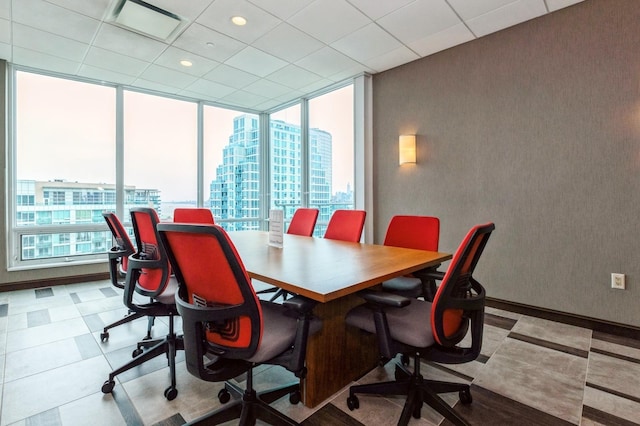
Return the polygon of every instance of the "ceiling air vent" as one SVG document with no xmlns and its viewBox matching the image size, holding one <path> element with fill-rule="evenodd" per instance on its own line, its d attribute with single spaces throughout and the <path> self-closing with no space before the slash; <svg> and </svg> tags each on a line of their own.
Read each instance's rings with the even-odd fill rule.
<svg viewBox="0 0 640 426">
<path fill-rule="evenodd" d="M 174 40 L 187 25 L 186 19 L 141 0 L 117 0 L 113 9 L 112 17 L 109 21 L 121 27 L 152 38 L 166 42 L 170 42 Z"/>
</svg>

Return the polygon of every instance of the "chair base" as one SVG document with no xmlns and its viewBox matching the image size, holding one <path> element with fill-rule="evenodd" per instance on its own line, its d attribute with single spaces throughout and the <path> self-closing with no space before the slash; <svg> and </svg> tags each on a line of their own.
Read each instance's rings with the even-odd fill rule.
<svg viewBox="0 0 640 426">
<path fill-rule="evenodd" d="M 173 400 L 177 395 L 176 380 L 175 359 L 177 350 L 184 350 L 184 342 L 182 336 L 178 336 L 173 333 L 171 333 L 163 339 L 149 340 L 144 340 L 137 343 L 137 348 L 133 353 L 133 360 L 114 370 L 109 375 L 108 380 L 103 383 L 102 390 L 103 393 L 110 393 L 113 389 L 115 385 L 115 377 L 120 374 L 144 363 L 160 355 L 166 354 L 170 370 L 171 384 L 164 392 L 165 397 L 169 400 Z M 150 348 L 143 352 L 142 348 Z"/>
<path fill-rule="evenodd" d="M 230 394 L 234 394 L 238 399 L 216 410 L 186 424 L 190 426 L 218 425 L 239 418 L 239 426 L 255 425 L 256 421 L 260 420 L 274 426 L 300 426 L 297 422 L 271 407 L 269 404 L 288 394 L 299 396 L 299 383 L 282 386 L 258 393 L 252 387 L 252 367 L 247 372 L 247 386 L 245 390 L 230 382 L 225 382 L 225 388 L 219 392 L 218 397 L 223 404 L 230 398 Z M 296 403 L 300 401 L 292 396 L 289 401 Z"/>
<path fill-rule="evenodd" d="M 260 294 L 275 293 L 269 300 L 271 302 L 275 302 L 278 298 L 282 297 L 283 300 L 286 300 L 289 295 L 291 295 L 291 293 L 287 292 L 287 291 L 277 287 L 272 287 L 274 288 L 270 288 L 262 290 L 256 292 L 256 294 Z"/>
<path fill-rule="evenodd" d="M 421 417 L 421 409 L 424 403 L 435 409 L 441 415 L 456 425 L 467 426 L 467 422 L 437 394 L 444 393 L 459 392 L 460 400 L 463 404 L 468 404 L 472 401 L 469 384 L 426 380 L 419 374 L 419 357 L 414 360 L 417 364 L 413 374 L 400 365 L 396 365 L 395 376 L 396 380 L 378 383 L 350 386 L 347 404 L 351 411 L 360 405 L 355 394 L 390 395 L 403 395 L 407 396 L 398 424 L 400 426 L 406 426 L 412 416 L 417 419 Z"/>
</svg>

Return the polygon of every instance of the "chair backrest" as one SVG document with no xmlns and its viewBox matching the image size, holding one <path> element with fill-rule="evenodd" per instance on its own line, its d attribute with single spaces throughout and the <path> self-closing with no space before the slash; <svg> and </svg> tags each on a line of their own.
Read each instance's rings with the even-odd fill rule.
<svg viewBox="0 0 640 426">
<path fill-rule="evenodd" d="M 201 346 L 207 345 L 212 352 L 222 354 L 227 358 L 243 359 L 251 356 L 257 349 L 262 333 L 262 316 L 261 307 L 243 263 L 234 245 L 223 228 L 218 225 L 162 223 L 158 227 L 161 241 L 174 268 L 174 272 L 180 286 L 176 301 L 184 323 L 183 330 L 185 334 L 185 350 L 189 343 Z M 220 320 L 211 322 L 212 314 Z"/>
<path fill-rule="evenodd" d="M 298 208 L 294 213 L 286 233 L 291 234 L 311 237 L 313 234 L 319 211 L 318 209 L 312 208 Z"/>
<path fill-rule="evenodd" d="M 480 328 L 480 344 L 484 310 L 484 288 L 474 279 L 472 275 L 480 257 L 492 232 L 496 228 L 492 222 L 487 224 L 474 226 L 467 234 L 456 251 L 432 302 L 431 319 L 432 331 L 436 342 L 443 346 L 454 346 L 462 340 L 468 331 L 469 319 L 474 314 L 476 323 L 474 326 Z"/>
<path fill-rule="evenodd" d="M 127 276 L 127 280 L 137 279 L 136 291 L 144 295 L 155 297 L 161 294 L 164 290 L 168 282 L 171 273 L 168 259 L 163 248 L 159 243 L 156 229 L 159 219 L 156 211 L 152 208 L 141 207 L 137 207 L 130 210 L 132 224 L 136 240 L 137 252 L 130 257 L 129 263 L 130 269 L 135 265 L 137 269 L 135 275 L 131 277 Z"/>
<path fill-rule="evenodd" d="M 363 228 L 366 216 L 366 212 L 362 210 L 336 210 L 332 215 L 326 229 L 324 238 L 338 240 L 354 242 L 359 242 L 361 238 Z"/>
<path fill-rule="evenodd" d="M 176 208 L 173 214 L 175 223 L 196 223 L 211 224 L 215 223 L 213 215 L 210 209 L 204 208 Z"/>
<path fill-rule="evenodd" d="M 122 288 L 122 284 L 118 282 L 118 274 L 126 275 L 128 260 L 128 256 L 134 253 L 135 249 L 125 229 L 120 220 L 114 212 L 103 212 L 103 216 L 112 234 L 115 245 L 109 250 L 110 276 L 112 283 L 116 286 Z"/>
<path fill-rule="evenodd" d="M 392 218 L 388 226 L 384 242 L 384 245 L 415 249 L 434 251 L 438 251 L 439 240 L 440 222 L 438 218 L 427 216 L 397 215 Z"/>
</svg>

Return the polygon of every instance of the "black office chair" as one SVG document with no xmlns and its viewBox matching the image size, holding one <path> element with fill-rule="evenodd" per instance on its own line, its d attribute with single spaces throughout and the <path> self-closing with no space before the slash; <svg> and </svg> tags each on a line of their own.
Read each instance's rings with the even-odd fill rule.
<svg viewBox="0 0 640 426">
<path fill-rule="evenodd" d="M 484 287 L 473 278 L 472 274 L 491 234 L 495 227 L 492 223 L 473 227 L 468 233 L 456 252 L 445 274 L 432 302 L 409 298 L 385 292 L 367 291 L 360 293 L 367 303 L 352 309 L 346 316 L 347 324 L 377 335 L 383 365 L 397 354 L 412 355 L 414 359 L 414 369 L 412 373 L 402 365 L 396 364 L 395 381 L 351 386 L 347 400 L 348 409 L 353 410 L 360 406 L 356 394 L 391 395 L 407 395 L 398 425 L 407 425 L 411 417 L 420 418 L 422 405 L 426 403 L 456 425 L 466 425 L 465 420 L 445 402 L 440 398 L 439 393 L 458 392 L 461 403 L 468 404 L 472 402 L 469 384 L 425 380 L 420 373 L 420 359 L 443 363 L 456 364 L 474 361 L 480 353 L 482 343 L 485 295 Z M 471 333 L 471 347 L 458 346 L 470 329 Z"/>
<path fill-rule="evenodd" d="M 188 371 L 195 376 L 207 381 L 225 381 L 247 372 L 246 387 L 244 391 L 229 381 L 217 396 L 222 404 L 228 402 L 232 393 L 242 397 L 232 404 L 199 418 L 189 424 L 218 424 L 238 418 L 241 425 L 253 425 L 258 418 L 274 425 L 297 425 L 294 421 L 272 407 L 268 404 L 290 393 L 290 402 L 297 403 L 300 399 L 299 378 L 292 384 L 258 394 L 253 387 L 253 367 L 262 364 L 280 365 L 304 379 L 307 338 L 321 328 L 320 320 L 312 316 L 311 311 L 317 302 L 297 295 L 279 304 L 258 299 L 239 255 L 224 229 L 217 225 L 163 223 L 158 225 L 158 230 L 180 285 L 176 301 L 183 323 L 186 363 Z"/>
<path fill-rule="evenodd" d="M 152 317 L 168 316 L 169 332 L 163 339 L 144 340 L 137 343 L 137 347 L 133 352 L 133 360 L 111 372 L 102 387 L 102 393 L 110 393 L 115 385 L 115 377 L 119 374 L 140 365 L 145 362 L 160 355 L 166 355 L 170 371 L 171 385 L 165 389 L 164 395 L 169 400 L 173 400 L 177 395 L 175 367 L 175 361 L 176 351 L 184 348 L 182 336 L 175 335 L 173 318 L 178 314 L 175 303 L 175 292 L 177 288 L 177 281 L 172 277 L 169 262 L 163 247 L 159 243 L 156 228 L 159 221 L 156 211 L 151 208 L 131 208 L 130 213 L 136 239 L 137 252 L 129 256 L 123 296 L 125 306 L 133 312 Z M 145 298 L 149 298 L 149 302 L 145 303 L 138 302 L 134 298 L 134 293 L 138 293 Z"/>
<path fill-rule="evenodd" d="M 113 286 L 119 289 L 124 289 L 124 279 L 126 275 L 128 267 L 128 257 L 135 252 L 135 248 L 130 239 L 123 225 L 115 213 L 111 212 L 103 212 L 103 216 L 112 234 L 114 242 L 114 246 L 108 251 L 110 280 Z M 109 329 L 132 321 L 145 316 L 143 312 L 134 312 L 130 311 L 121 319 L 105 326 L 100 336 L 102 342 L 106 342 L 109 338 Z M 154 321 L 154 317 L 149 317 L 148 323 L 147 334 L 144 339 L 146 340 L 151 339 L 151 332 Z"/>
</svg>

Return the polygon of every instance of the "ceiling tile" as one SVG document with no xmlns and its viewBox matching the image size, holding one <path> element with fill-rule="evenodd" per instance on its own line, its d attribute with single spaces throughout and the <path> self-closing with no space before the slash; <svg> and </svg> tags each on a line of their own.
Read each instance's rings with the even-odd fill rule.
<svg viewBox="0 0 640 426">
<path fill-rule="evenodd" d="M 250 43 L 256 40 L 281 23 L 281 20 L 245 0 L 216 0 L 197 18 L 197 22 L 207 27 L 226 34 L 231 37 L 246 43 Z M 247 24 L 243 26 L 237 26 L 230 21 L 233 16 L 241 16 L 247 19 Z"/>
<path fill-rule="evenodd" d="M 500 8 L 514 1 L 515 0 L 486 0 L 480 1 L 458 0 L 448 0 L 448 2 L 463 20 L 468 20 Z"/>
<path fill-rule="evenodd" d="M 9 19 L 11 19 L 11 0 L 0 0 L 0 18 Z"/>
<path fill-rule="evenodd" d="M 9 44 L 4 43 L 0 43 L 0 58 L 9 62 L 13 62 L 12 53 L 12 46 Z"/>
<path fill-rule="evenodd" d="M 475 38 L 466 25 L 461 23 L 448 28 L 435 34 L 430 35 L 422 39 L 409 43 L 409 47 L 422 56 L 427 56 L 432 54 L 472 40 Z"/>
<path fill-rule="evenodd" d="M 301 68 L 294 65 L 289 65 L 269 75 L 267 79 L 284 85 L 292 89 L 298 89 L 319 81 L 323 80 L 321 76 Z"/>
<path fill-rule="evenodd" d="M 346 0 L 366 15 L 373 20 L 376 20 L 416 0 L 403 0 L 383 1 L 361 0 Z"/>
<path fill-rule="evenodd" d="M 282 23 L 271 31 L 252 44 L 259 49 L 289 62 L 293 62 L 325 46 L 325 44 L 319 41 L 288 24 Z"/>
<path fill-rule="evenodd" d="M 186 51 L 175 47 L 169 46 L 154 62 L 155 64 L 174 69 L 174 70 L 199 77 L 204 75 L 216 67 L 220 63 Z M 193 64 L 189 67 L 185 67 L 179 63 L 183 60 L 188 60 Z"/>
<path fill-rule="evenodd" d="M 548 8 L 550 12 L 558 10 L 578 3 L 584 0 L 547 0 L 546 2 L 548 6 Z"/>
<path fill-rule="evenodd" d="M 402 45 L 396 49 L 386 52 L 383 54 L 369 59 L 362 62 L 366 65 L 377 72 L 381 72 L 396 67 L 398 63 L 407 63 L 420 58 L 420 56 L 405 46 Z"/>
<path fill-rule="evenodd" d="M 375 23 L 371 23 L 331 44 L 331 47 L 360 62 L 364 62 L 368 59 L 381 56 L 386 53 L 398 49 L 403 46 L 386 31 L 382 29 Z"/>
<path fill-rule="evenodd" d="M 206 94 L 211 97 L 217 98 L 221 98 L 228 95 L 237 89 L 231 87 L 207 80 L 203 79 L 198 79 L 193 83 L 186 87 L 185 90 L 195 93 L 202 93 Z"/>
<path fill-rule="evenodd" d="M 362 27 L 371 22 L 368 17 L 351 5 L 343 0 L 317 0 L 291 17 L 288 21 L 293 26 L 323 42 L 329 44 Z"/>
<path fill-rule="evenodd" d="M 76 73 L 80 65 L 78 62 L 68 60 L 32 50 L 19 47 L 14 45 L 13 50 L 13 63 L 38 69 L 45 69 L 50 71 L 73 75 Z"/>
<path fill-rule="evenodd" d="M 314 1 L 315 0 L 249 0 L 250 2 L 275 16 L 283 20 L 287 19 Z"/>
<path fill-rule="evenodd" d="M 204 78 L 208 80 L 232 87 L 232 88 L 239 89 L 258 80 L 260 77 L 255 75 L 224 64 L 222 64 L 217 67 L 205 75 Z"/>
<path fill-rule="evenodd" d="M 519 0 L 508 5 L 467 21 L 469 27 L 477 37 L 479 37 L 507 28 L 514 25 L 540 16 L 546 13 L 546 8 L 543 0 Z"/>
<path fill-rule="evenodd" d="M 156 65 L 150 65 L 142 74 L 140 78 L 153 82 L 164 84 L 171 87 L 175 87 L 181 89 L 185 88 L 197 80 L 197 78 L 193 76 L 167 68 Z"/>
<path fill-rule="evenodd" d="M 187 28 L 173 43 L 174 46 L 182 49 L 219 62 L 223 62 L 246 47 L 246 44 L 218 32 L 199 24 L 195 23 Z"/>
<path fill-rule="evenodd" d="M 283 103 L 297 98 L 297 96 L 293 96 L 288 98 L 284 101 L 274 99 L 268 100 L 262 103 L 255 105 L 255 109 L 259 111 L 267 111 L 279 106 Z"/>
<path fill-rule="evenodd" d="M 64 8 L 90 17 L 95 19 L 100 20 L 104 17 L 106 12 L 110 7 L 111 0 L 93 0 L 89 1 L 85 0 L 46 0 L 50 3 L 55 4 Z"/>
<path fill-rule="evenodd" d="M 10 44 L 11 42 L 11 24 L 9 20 L 1 19 L 0 20 L 0 42 L 3 43 Z"/>
<path fill-rule="evenodd" d="M 39 30 L 23 25 L 15 23 L 13 26 L 13 44 L 33 51 L 42 52 L 51 56 L 54 56 L 73 61 L 78 63 L 82 61 L 89 47 L 88 45 L 66 38 Z"/>
<path fill-rule="evenodd" d="M 333 74 L 349 68 L 358 67 L 359 64 L 345 55 L 330 47 L 325 47 L 315 52 L 300 60 L 295 62 L 295 64 L 319 75 L 324 77 L 328 77 Z"/>
<path fill-rule="evenodd" d="M 291 88 L 275 82 L 265 79 L 261 79 L 243 88 L 247 92 L 267 97 L 268 98 L 274 98 L 283 94 L 291 92 Z"/>
<path fill-rule="evenodd" d="M 377 21 L 381 26 L 401 41 L 406 44 L 422 39 L 429 35 L 437 33 L 445 29 L 460 23 L 460 19 L 448 5 L 444 0 L 416 0 L 416 1 L 382 18 Z"/>
<path fill-rule="evenodd" d="M 161 42 L 141 35 L 110 24 L 103 23 L 98 32 L 97 36 L 94 41 L 94 45 L 109 50 L 150 62 L 156 59 L 168 46 Z"/>
<path fill-rule="evenodd" d="M 89 65 L 103 69 L 131 76 L 139 76 L 150 64 L 150 63 L 128 56 L 96 47 L 91 47 L 88 52 L 84 62 Z"/>
<path fill-rule="evenodd" d="M 221 99 L 222 102 L 226 102 L 248 108 L 253 108 L 257 105 L 265 102 L 269 100 L 268 98 L 264 97 L 240 90 L 239 90 Z"/>
<path fill-rule="evenodd" d="M 22 0 L 13 2 L 12 15 L 13 21 L 48 32 L 86 43 L 93 39 L 100 24 L 100 21 L 61 7 L 39 0 Z"/>
<path fill-rule="evenodd" d="M 181 90 L 175 87 L 139 78 L 135 80 L 134 84 L 137 87 L 153 91 L 164 92 L 164 93 L 175 94 Z"/>
<path fill-rule="evenodd" d="M 78 75 L 88 78 L 115 83 L 126 85 L 131 85 L 135 80 L 135 76 L 127 75 L 110 70 L 89 65 L 82 65 L 78 71 Z"/>
<path fill-rule="evenodd" d="M 237 54 L 232 57 L 225 62 L 228 65 L 232 66 L 259 76 L 264 77 L 285 66 L 287 63 L 273 56 L 252 47 L 248 46 Z"/>
</svg>

